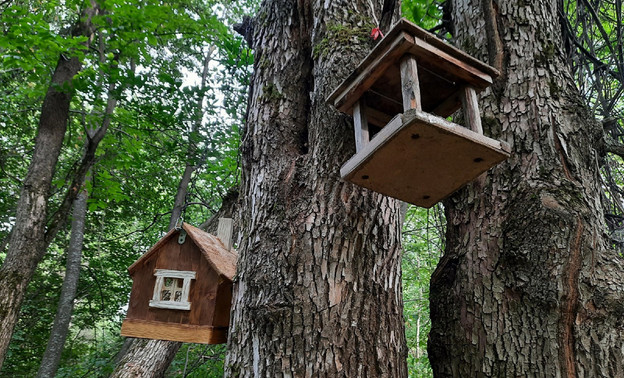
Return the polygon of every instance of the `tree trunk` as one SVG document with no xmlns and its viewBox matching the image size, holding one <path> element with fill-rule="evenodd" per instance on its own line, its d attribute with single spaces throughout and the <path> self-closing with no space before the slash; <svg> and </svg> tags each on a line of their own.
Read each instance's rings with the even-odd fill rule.
<svg viewBox="0 0 624 378">
<path fill-rule="evenodd" d="M 79 58 L 60 56 L 49 88 L 43 102 L 33 156 L 21 191 L 16 210 L 16 220 L 12 231 L 6 258 L 0 272 L 0 369 L 10 342 L 24 294 L 36 267 L 45 252 L 45 231 L 47 212 L 47 202 L 51 182 L 62 144 L 69 117 L 69 107 L 73 93 L 72 86 L 72 78 L 82 69 Z M 92 7 L 85 12 L 74 34 L 90 36 L 91 32 L 91 17 L 98 12 L 96 5 L 92 2 Z"/>
<path fill-rule="evenodd" d="M 57 311 L 48 343 L 38 372 L 36 377 L 55 377 L 68 332 L 73 310 L 74 300 L 78 284 L 83 245 L 85 225 L 85 221 L 87 209 L 87 190 L 83 189 L 74 201 L 73 208 L 73 217 L 71 227 L 71 231 L 70 242 L 67 253 L 66 269 Z"/>
<path fill-rule="evenodd" d="M 485 133 L 509 143 L 513 151 L 509 159 L 479 178 L 445 202 L 447 224 L 446 251 L 431 280 L 431 309 L 432 327 L 429 343 L 429 356 L 435 375 L 441 377 L 504 376 L 577 377 L 624 376 L 624 327 L 622 321 L 624 314 L 624 268 L 622 258 L 608 248 L 604 238 L 597 147 L 602 139 L 601 130 L 583 103 L 564 62 L 556 1 L 528 1 L 454 0 L 451 13 L 459 46 L 498 68 L 502 74 L 481 97 L 482 116 Z"/>
<path fill-rule="evenodd" d="M 351 118 L 343 116 L 324 102 L 326 97 L 355 67 L 373 45 L 369 37 L 375 16 L 381 20 L 382 1 L 333 1 L 319 2 L 266 0 L 256 17 L 254 37 L 255 63 L 249 117 L 242 147 L 242 181 L 238 271 L 235 284 L 225 375 L 252 377 L 371 376 L 406 377 L 406 350 L 402 312 L 400 257 L 400 202 L 341 181 L 338 168 L 355 152 Z"/>
</svg>

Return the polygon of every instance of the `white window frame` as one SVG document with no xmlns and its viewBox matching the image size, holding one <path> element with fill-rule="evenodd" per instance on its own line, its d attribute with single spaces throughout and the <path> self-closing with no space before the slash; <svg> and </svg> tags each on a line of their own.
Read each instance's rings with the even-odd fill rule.
<svg viewBox="0 0 624 378">
<path fill-rule="evenodd" d="M 163 269 L 156 269 L 154 273 L 156 279 L 153 296 L 149 303 L 150 307 L 181 310 L 190 310 L 191 304 L 188 300 L 191 280 L 196 278 L 196 272 L 190 271 L 183 271 Z M 166 278 L 183 279 L 182 291 L 181 298 L 179 302 L 174 301 L 173 299 L 168 301 L 161 300 L 161 292 Z M 173 292 L 171 298 L 174 298 L 175 294 Z"/>
</svg>

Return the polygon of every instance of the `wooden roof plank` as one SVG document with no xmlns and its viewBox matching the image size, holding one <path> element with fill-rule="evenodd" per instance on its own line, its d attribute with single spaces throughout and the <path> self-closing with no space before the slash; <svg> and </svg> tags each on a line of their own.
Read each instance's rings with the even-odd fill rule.
<svg viewBox="0 0 624 378">
<path fill-rule="evenodd" d="M 219 238 L 189 224 L 183 223 L 182 227 L 187 233 L 193 242 L 197 245 L 203 256 L 212 268 L 219 274 L 227 278 L 231 281 L 236 273 L 237 252 L 233 250 L 227 249 L 223 243 Z M 151 248 L 132 264 L 128 269 L 129 274 L 132 276 L 137 269 L 160 249 L 162 245 L 177 234 L 180 230 L 172 229 L 164 236 Z"/>
<path fill-rule="evenodd" d="M 418 64 L 423 66 L 430 74 L 437 75 L 459 82 L 455 83 L 458 87 L 469 83 L 480 91 L 490 85 L 499 72 L 494 68 L 474 58 L 407 20 L 401 19 L 385 37 L 366 57 L 354 71 L 330 95 L 327 100 L 342 112 L 350 114 L 352 106 L 366 91 L 372 87 L 388 68 L 398 63 L 399 59 L 406 53 L 414 54 L 417 58 Z"/>
<path fill-rule="evenodd" d="M 382 54 L 373 55 L 369 54 L 368 58 L 359 66 L 365 68 L 361 70 L 357 70 L 347 79 L 329 96 L 328 101 L 331 101 L 336 108 L 343 112 L 348 113 L 354 104 L 383 74 L 385 70 L 401 58 L 406 51 L 413 45 L 413 38 L 405 33 L 401 33 Z M 375 59 L 369 59 L 370 56 Z"/>
</svg>

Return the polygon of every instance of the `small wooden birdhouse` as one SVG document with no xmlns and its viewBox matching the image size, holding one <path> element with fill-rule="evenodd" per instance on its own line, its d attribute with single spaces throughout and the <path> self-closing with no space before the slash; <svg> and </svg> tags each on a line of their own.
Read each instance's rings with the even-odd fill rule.
<svg viewBox="0 0 624 378">
<path fill-rule="evenodd" d="M 180 229 L 171 230 L 147 252 L 128 268 L 133 283 L 127 316 L 122 325 L 121 332 L 122 336 L 211 344 L 226 343 L 232 294 L 232 280 L 235 274 L 237 257 L 236 252 L 229 249 L 229 235 L 224 244 L 220 239 L 184 222 Z"/>
<path fill-rule="evenodd" d="M 424 207 L 430 207 L 474 179 L 480 174 L 509 156 L 509 149 L 507 145 L 483 135 L 476 95 L 491 84 L 494 77 L 498 76 L 497 70 L 475 59 L 410 22 L 402 18 L 356 69 L 329 97 L 328 101 L 343 112 L 354 116 L 356 154 L 340 169 L 343 179 L 384 194 Z M 445 119 L 462 106 L 466 127 L 460 126 Z"/>
</svg>

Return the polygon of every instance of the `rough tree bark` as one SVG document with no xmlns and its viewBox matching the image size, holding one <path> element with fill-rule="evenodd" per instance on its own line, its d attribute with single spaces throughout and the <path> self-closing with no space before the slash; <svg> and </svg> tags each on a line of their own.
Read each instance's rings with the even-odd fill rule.
<svg viewBox="0 0 624 378">
<path fill-rule="evenodd" d="M 51 84 L 43 102 L 33 156 L 21 191 L 16 210 L 16 220 L 12 231 L 6 258 L 0 272 L 0 369 L 11 339 L 25 291 L 37 265 L 45 252 L 45 231 L 49 190 L 55 167 L 61 148 L 69 116 L 69 108 L 72 96 L 72 79 L 81 69 L 81 63 L 78 58 L 61 56 L 52 77 Z M 73 31 L 74 35 L 90 36 L 92 32 L 91 18 L 98 12 L 97 4 L 92 0 L 91 7 L 86 10 Z"/>
<path fill-rule="evenodd" d="M 601 129 L 583 103 L 563 60 L 561 34 L 556 1 L 530 1 L 454 0 L 451 13 L 458 45 L 500 69 L 502 73 L 492 88 L 483 94 L 481 104 L 485 133 L 510 143 L 514 152 L 509 160 L 493 169 L 445 202 L 447 221 L 446 251 L 431 280 L 431 308 L 432 326 L 429 345 L 429 356 L 436 377 L 503 376 L 579 377 L 624 376 L 624 267 L 622 258 L 608 248 L 603 231 L 604 221 L 601 209 L 597 146 L 602 142 Z"/>
<path fill-rule="evenodd" d="M 71 224 L 71 230 L 70 241 L 67 253 L 66 269 L 57 311 L 52 328 L 51 334 L 38 372 L 36 377 L 54 377 L 56 374 L 68 332 L 73 310 L 75 297 L 78 284 L 82 254 L 87 206 L 87 199 L 88 195 L 84 185 L 81 185 L 82 189 L 74 201 L 73 208 L 73 216 Z"/>
<path fill-rule="evenodd" d="M 406 377 L 406 351 L 402 311 L 400 256 L 400 205 L 397 201 L 341 181 L 338 168 L 355 152 L 351 118 L 340 115 L 325 102 L 326 97 L 369 51 L 373 42 L 368 37 L 376 19 L 382 19 L 382 1 L 293 1 L 265 0 L 255 19 L 253 42 L 255 63 L 248 123 L 242 146 L 242 181 L 238 271 L 235 285 L 225 375 L 252 377 L 373 376 Z"/>
</svg>

